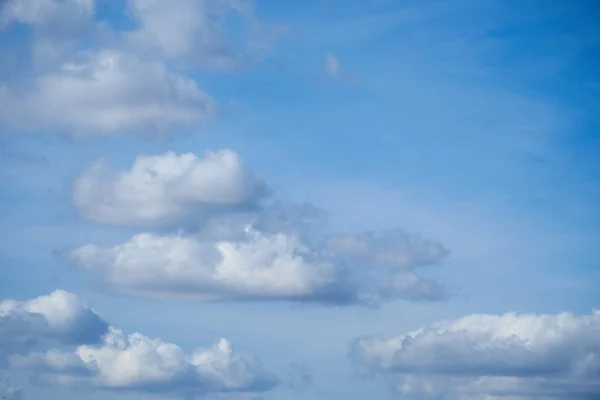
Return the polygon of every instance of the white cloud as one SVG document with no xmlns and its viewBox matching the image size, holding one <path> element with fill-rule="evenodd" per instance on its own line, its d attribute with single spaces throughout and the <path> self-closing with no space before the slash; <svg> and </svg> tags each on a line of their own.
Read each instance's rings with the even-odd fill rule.
<svg viewBox="0 0 600 400">
<path fill-rule="evenodd" d="M 155 0 L 129 0 L 128 4 L 134 21 L 138 23 L 138 28 L 129 35 L 128 40 L 138 49 L 156 51 L 167 59 L 182 59 L 195 65 L 220 68 L 230 68 L 247 61 L 261 47 L 258 33 L 260 24 L 255 19 L 250 2 L 234 0 L 218 1 L 184 0 L 159 1 Z M 242 25 L 245 30 L 237 47 L 228 40 L 225 30 L 227 16 L 232 12 L 241 17 Z"/>
<path fill-rule="evenodd" d="M 31 39 L 23 39 L 23 43 L 31 44 L 30 59 L 24 62 L 22 70 L 15 72 L 14 76 L 25 73 L 30 68 L 39 72 L 52 65 L 56 65 L 63 57 L 77 49 L 77 45 L 83 38 L 95 35 L 99 27 L 93 21 L 96 5 L 96 0 L 6 0 L 0 3 L 0 29 L 10 29 L 12 25 L 17 24 L 29 25 L 31 29 Z"/>
<path fill-rule="evenodd" d="M 90 243 L 71 252 L 70 257 L 76 265 L 107 284 L 124 292 L 153 297 L 175 297 L 199 300 L 249 299 L 254 300 L 281 300 L 338 304 L 375 303 L 402 298 L 412 300 L 440 300 L 446 297 L 445 288 L 436 282 L 421 277 L 410 271 L 400 271 L 376 265 L 366 265 L 358 261 L 350 263 L 331 251 L 302 229 L 292 229 L 285 221 L 284 211 L 277 205 L 274 211 L 267 209 L 265 218 L 258 216 L 255 221 L 242 224 L 243 218 L 226 225 L 227 218 L 217 219 L 216 228 L 209 223 L 207 230 L 195 235 L 174 235 L 162 236 L 149 233 L 137 234 L 125 243 L 111 247 L 100 247 Z M 293 211 L 287 214 L 300 219 L 305 211 L 303 207 L 297 216 Z M 311 212 L 303 215 L 309 219 L 315 215 Z"/>
<path fill-rule="evenodd" d="M 0 27 L 5 26 L 13 22 L 36 25 L 44 24 L 50 22 L 58 20 L 62 22 L 83 19 L 89 19 L 94 15 L 95 9 L 95 0 L 6 0 L 0 7 Z"/>
<path fill-rule="evenodd" d="M 85 387 L 159 393 L 189 398 L 195 398 L 206 393 L 235 392 L 249 393 L 267 391 L 279 384 L 279 378 L 265 371 L 258 361 L 253 357 L 236 354 L 227 339 L 221 339 L 211 348 L 198 348 L 188 355 L 179 346 L 137 333 L 127 335 L 106 323 L 78 297 L 65 291 L 56 291 L 48 295 L 26 301 L 4 300 L 0 302 L 0 353 L 11 370 L 22 370 L 33 373 L 32 383 L 78 388 Z M 13 397 L 7 397 L 8 389 L 0 387 L 0 395 L 12 400 L 17 399 L 18 391 L 11 389 Z"/>
<path fill-rule="evenodd" d="M 325 58 L 325 72 L 330 76 L 335 77 L 339 75 L 341 70 L 341 67 L 339 61 L 335 56 L 331 55 L 327 55 Z"/>
<path fill-rule="evenodd" d="M 160 62 L 144 61 L 133 55 L 113 50 L 100 50 L 81 53 L 74 61 L 62 63 L 60 71 L 41 75 L 36 78 L 32 88 L 24 92 L 5 86 L 0 86 L 0 120 L 19 129 L 47 129 L 66 132 L 75 137 L 85 137 L 114 134 L 133 131 L 138 133 L 155 134 L 167 133 L 169 128 L 196 126 L 208 120 L 215 111 L 215 102 L 198 88 L 195 82 L 189 78 L 171 73 Z"/>
<path fill-rule="evenodd" d="M 501 315 L 472 315 L 452 321 L 443 321 L 391 339 L 367 338 L 358 340 L 352 349 L 352 355 L 359 363 L 369 370 L 392 374 L 397 377 L 396 389 L 401 394 L 418 399 L 534 399 L 590 399 L 600 395 L 600 311 L 595 311 L 589 315 L 577 316 L 567 313 L 552 315 L 519 315 L 512 313 Z"/>
<path fill-rule="evenodd" d="M 22 41 L 28 50 L 10 57 L 16 66 L 5 66 L 9 78 L 0 83 L 0 123 L 18 131 L 48 131 L 80 138 L 128 133 L 144 134 L 148 136 L 172 134 L 184 129 L 199 129 L 216 114 L 216 102 L 199 88 L 190 73 L 198 68 L 231 68 L 257 61 L 268 46 L 263 25 L 256 19 L 251 3 L 239 0 L 214 1 L 192 0 L 129 0 L 123 18 L 128 18 L 136 27 L 132 30 L 123 30 L 95 18 L 96 0 L 9 0 L 0 3 L 0 31 L 7 31 L 19 24 L 28 24 L 31 35 Z M 231 12 L 238 17 L 233 38 L 230 31 Z"/>
<path fill-rule="evenodd" d="M 100 346 L 83 345 L 70 352 L 55 350 L 11 357 L 11 367 L 15 369 L 26 369 L 34 371 L 34 382 L 66 387 L 86 387 L 137 391 L 142 392 L 147 391 L 190 398 L 213 392 L 259 392 L 269 390 L 279 384 L 279 378 L 264 371 L 258 361 L 251 357 L 238 355 L 233 352 L 232 344 L 226 339 L 221 339 L 212 348 L 198 348 L 188 355 L 177 345 L 136 333 L 128 335 L 119 330 L 112 328 Z"/>
<path fill-rule="evenodd" d="M 109 325 L 84 302 L 74 295 L 68 292 L 57 290 L 48 295 L 39 297 L 28 301 L 6 300 L 0 301 L 0 361 L 10 354 L 25 351 L 43 343 L 54 342 L 65 344 L 93 343 L 99 341 L 107 331 Z"/>
<path fill-rule="evenodd" d="M 398 230 L 387 230 L 378 234 L 367 232 L 356 235 L 335 235 L 327 238 L 327 245 L 333 251 L 341 255 L 346 255 L 361 262 L 401 269 L 408 269 L 440 262 L 448 255 L 448 251 L 441 243 L 430 240 Z"/>
<path fill-rule="evenodd" d="M 290 299 L 310 301 L 314 297 L 327 294 L 341 279 L 339 266 L 311 249 L 297 236 L 283 233 L 267 234 L 247 228 L 244 240 L 207 242 L 198 240 L 192 236 L 160 236 L 148 233 L 135 235 L 129 242 L 112 247 L 103 248 L 90 244 L 77 249 L 70 254 L 77 265 L 100 277 L 108 284 L 125 291 L 154 296 L 177 296 L 194 298 L 199 300 L 240 299 Z"/>
<path fill-rule="evenodd" d="M 224 212 L 255 210 L 268 193 L 267 185 L 259 176 L 246 168 L 240 156 L 231 150 L 206 151 L 201 157 L 188 153 L 178 155 L 170 151 L 162 155 L 137 157 L 131 168 L 126 171 L 114 172 L 103 162 L 95 162 L 76 179 L 73 190 L 73 202 L 83 217 L 101 223 L 121 225 L 158 225 L 167 224 L 191 218 L 204 217 Z"/>
</svg>

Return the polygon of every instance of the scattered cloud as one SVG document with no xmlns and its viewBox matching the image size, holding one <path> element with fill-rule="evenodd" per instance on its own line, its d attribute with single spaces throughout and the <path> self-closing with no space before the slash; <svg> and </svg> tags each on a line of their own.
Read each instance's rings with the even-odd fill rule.
<svg viewBox="0 0 600 400">
<path fill-rule="evenodd" d="M 327 240 L 327 245 L 329 249 L 343 256 L 348 256 L 350 260 L 354 259 L 364 264 L 387 266 L 393 268 L 408 269 L 440 262 L 450 253 L 441 243 L 433 241 L 399 230 L 387 230 L 377 234 L 370 232 L 354 235 L 338 235 L 330 236 Z"/>
<path fill-rule="evenodd" d="M 48 295 L 39 297 L 28 301 L 6 300 L 0 301 L 0 362 L 4 362 L 8 354 L 26 351 L 48 343 L 69 344 L 94 343 L 100 341 L 108 329 L 108 324 L 93 310 L 84 302 L 74 295 L 65 291 L 57 290 Z"/>
<path fill-rule="evenodd" d="M 502 315 L 471 315 L 452 321 L 443 321 L 400 336 L 387 339 L 377 338 L 365 338 L 357 340 L 350 351 L 353 358 L 367 371 L 389 374 L 396 378 L 395 388 L 399 394 L 417 399 L 512 399 L 517 400 L 554 398 L 559 399 L 591 399 L 600 394 L 600 312 L 596 311 L 588 315 L 577 316 L 569 313 L 551 315 L 519 314 L 509 313 Z"/>
<path fill-rule="evenodd" d="M 322 229 L 327 213 L 308 203 L 293 204 L 279 201 L 263 204 L 269 191 L 263 179 L 247 169 L 239 155 L 229 150 L 207 151 L 202 155 L 168 153 L 156 156 L 139 156 L 128 171 L 114 172 L 103 162 L 95 162 L 76 179 L 73 192 L 74 204 L 83 217 L 96 222 L 129 226 L 182 228 L 194 221 L 192 229 L 164 235 L 147 231 L 136 234 L 128 242 L 106 247 L 88 244 L 69 252 L 68 257 L 77 266 L 109 287 L 125 293 L 142 296 L 183 298 L 199 301 L 245 300 L 282 301 L 346 305 L 353 304 L 376 304 L 397 299 L 439 301 L 449 297 L 445 285 L 414 273 L 418 267 L 442 262 L 449 252 L 441 244 L 397 230 L 374 233 L 326 235 Z"/>
<path fill-rule="evenodd" d="M 89 244 L 71 251 L 68 256 L 78 268 L 85 270 L 108 286 L 126 293 L 155 297 L 171 297 L 191 299 L 199 301 L 218 300 L 272 300 L 336 304 L 372 304 L 399 299 L 420 300 L 442 300 L 449 294 L 441 283 L 421 277 L 409 269 L 399 270 L 373 263 L 367 258 L 355 257 L 347 253 L 339 255 L 326 246 L 327 239 L 321 241 L 319 233 L 313 236 L 305 223 L 319 215 L 317 209 L 304 205 L 286 208 L 279 203 L 249 218 L 217 219 L 215 224 L 208 223 L 205 229 L 196 234 L 183 234 L 159 235 L 147 232 L 135 235 L 127 242 L 107 248 Z M 423 245 L 418 241 L 404 241 L 396 251 L 395 257 L 408 259 L 422 250 L 410 247 Z M 299 223 L 285 220 L 288 215 Z"/>
<path fill-rule="evenodd" d="M 95 0 L 7 0 L 0 5 L 0 28 L 5 27 L 12 23 L 20 23 L 34 25 L 42 25 L 50 22 L 61 21 L 61 22 L 92 18 L 95 12 Z"/>
<path fill-rule="evenodd" d="M 198 88 L 195 82 L 187 77 L 170 73 L 162 63 L 143 61 L 134 55 L 112 50 L 101 50 L 82 53 L 74 61 L 63 63 L 59 72 L 53 72 L 37 77 L 33 88 L 22 93 L 6 86 L 0 86 L 0 120 L 18 129 L 31 130 L 48 130 L 67 133 L 78 138 L 112 135 L 125 132 L 134 132 L 153 135 L 170 133 L 169 128 L 191 126 L 204 123 L 214 114 L 216 107 L 215 102 Z"/>
<path fill-rule="evenodd" d="M 95 162 L 79 175 L 75 181 L 73 192 L 73 203 L 84 218 L 104 224 L 144 226 L 163 225 L 201 217 L 206 217 L 225 212 L 247 211 L 256 209 L 267 196 L 269 191 L 263 179 L 247 168 L 239 155 L 231 150 L 207 151 L 199 157 L 191 153 L 178 155 L 172 152 L 154 156 L 138 156 L 129 170 L 114 172 L 103 161 Z"/>
<path fill-rule="evenodd" d="M 49 295 L 26 301 L 5 300 L 0 303 L 0 348 L 4 352 L 11 370 L 24 370 L 32 373 L 32 383 L 80 389 L 85 388 L 108 389 L 158 393 L 180 397 L 192 398 L 209 393 L 230 392 L 252 393 L 270 390 L 279 384 L 279 378 L 265 371 L 256 358 L 236 354 L 229 339 L 221 339 L 211 348 L 198 348 L 188 355 L 178 345 L 137 333 L 128 335 L 102 321 L 102 330 L 97 329 L 99 317 L 72 293 L 57 291 Z M 41 346 L 33 346 L 33 341 L 38 341 L 48 335 L 60 341 L 47 341 Z"/>
<path fill-rule="evenodd" d="M 219 1 L 184 0 L 164 1 L 128 0 L 126 16 L 134 25 L 134 29 L 121 30 L 96 17 L 96 0 L 10 0 L 0 5 L 0 30 L 6 31 L 18 23 L 31 27 L 31 38 L 27 40 L 28 51 L 16 56 L 25 60 L 14 60 L 16 65 L 22 64 L 23 68 L 11 68 L 11 79 L 0 85 L 0 123 L 18 131 L 52 132 L 82 138 L 130 133 L 142 134 L 146 136 L 170 135 L 183 129 L 198 129 L 211 120 L 216 111 L 216 101 L 198 87 L 194 77 L 201 69 L 230 69 L 259 61 L 269 45 L 269 35 L 255 15 L 251 3 L 237 0 Z M 232 14 L 236 16 L 235 35 L 230 32 Z"/>
<path fill-rule="evenodd" d="M 325 58 L 325 70 L 326 74 L 332 77 L 338 77 L 341 71 L 341 67 L 339 61 L 337 57 L 333 55 L 327 55 Z"/>
<path fill-rule="evenodd" d="M 23 400 L 23 388 L 17 386 L 13 384 L 7 380 L 0 381 L 0 400 Z"/>
<path fill-rule="evenodd" d="M 248 392 L 244 393 L 222 393 L 210 395 L 205 398 L 212 400 L 262 400 L 265 398 L 259 393 L 255 393 Z"/>
<path fill-rule="evenodd" d="M 287 381 L 288 386 L 294 389 L 299 390 L 303 390 L 312 385 L 314 381 L 314 378 L 311 369 L 307 365 L 299 364 L 292 364 L 290 368 L 288 382 Z"/>
<path fill-rule="evenodd" d="M 0 30 L 8 30 L 16 26 L 29 26 L 31 37 L 23 41 L 29 51 L 24 53 L 17 51 L 18 57 L 25 57 L 22 67 L 15 76 L 25 77 L 30 74 L 35 75 L 48 68 L 54 67 L 67 57 L 82 47 L 78 45 L 92 37 L 94 42 L 98 41 L 96 36 L 102 37 L 106 36 L 107 32 L 102 32 L 101 26 L 94 22 L 94 17 L 96 10 L 96 0 L 7 0 L 0 4 Z M 86 45 L 90 44 L 89 40 Z"/>
<path fill-rule="evenodd" d="M 204 67 L 223 69 L 229 69 L 248 63 L 257 57 L 264 46 L 260 39 L 265 39 L 261 32 L 261 26 L 254 14 L 251 2 L 235 0 L 218 1 L 185 0 L 163 1 L 141 0 L 129 0 L 128 4 L 134 22 L 138 25 L 137 29 L 128 34 L 127 41 L 136 49 L 142 51 L 153 51 L 165 60 L 181 60 L 188 64 Z M 225 31 L 226 19 L 233 14 L 242 22 L 244 40 L 235 45 L 229 40 Z"/>
</svg>

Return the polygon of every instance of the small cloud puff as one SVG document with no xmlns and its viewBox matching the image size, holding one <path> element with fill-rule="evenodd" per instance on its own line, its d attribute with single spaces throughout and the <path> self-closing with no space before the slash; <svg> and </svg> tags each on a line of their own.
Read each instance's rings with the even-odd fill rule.
<svg viewBox="0 0 600 400">
<path fill-rule="evenodd" d="M 333 55 L 327 55 L 325 58 L 325 66 L 324 66 L 326 74 L 332 77 L 338 77 L 341 71 L 341 67 L 338 58 Z"/>
</svg>

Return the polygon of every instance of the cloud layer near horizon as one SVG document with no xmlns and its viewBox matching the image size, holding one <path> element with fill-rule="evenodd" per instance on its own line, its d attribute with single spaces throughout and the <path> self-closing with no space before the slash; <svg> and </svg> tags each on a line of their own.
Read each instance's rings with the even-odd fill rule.
<svg viewBox="0 0 600 400">
<path fill-rule="evenodd" d="M 600 391 L 600 311 L 596 310 L 590 314 L 578 316 L 568 313 L 545 315 L 508 313 L 501 315 L 473 314 L 453 321 L 442 321 L 406 334 L 385 339 L 375 337 L 356 340 L 351 350 L 352 357 L 364 370 L 391 376 L 395 381 L 394 387 L 399 394 L 417 399 L 442 399 L 455 400 L 467 398 L 475 400 L 492 399 L 524 400 L 529 399 L 593 399 Z"/>
<path fill-rule="evenodd" d="M 0 361 L 7 363 L 11 370 L 24 370 L 32 373 L 33 382 L 72 388 L 92 387 L 102 389 L 115 389 L 139 392 L 151 391 L 178 397 L 187 396 L 193 398 L 208 393 L 231 392 L 260 392 L 270 390 L 279 384 L 279 378 L 265 371 L 255 358 L 235 354 L 230 341 L 222 338 L 213 347 L 196 349 L 188 355 L 177 345 L 136 333 L 128 335 L 109 325 L 93 310 L 75 295 L 64 291 L 56 291 L 48 295 L 25 301 L 7 299 L 0 302 Z"/>
</svg>

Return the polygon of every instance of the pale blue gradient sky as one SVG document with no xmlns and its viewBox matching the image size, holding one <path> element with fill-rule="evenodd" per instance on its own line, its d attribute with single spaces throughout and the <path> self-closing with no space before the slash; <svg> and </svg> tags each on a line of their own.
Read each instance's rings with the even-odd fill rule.
<svg viewBox="0 0 600 400">
<path fill-rule="evenodd" d="M 192 75 L 220 104 L 219 116 L 211 125 L 165 140 L 144 140 L 130 136 L 75 141 L 44 131 L 23 134 L 1 125 L 0 261 L 2 298 L 31 298 L 60 287 L 82 296 L 116 326 L 169 340 L 187 349 L 228 336 L 239 350 L 257 355 L 271 370 L 284 371 L 291 362 L 309 365 L 315 382 L 301 393 L 281 388 L 265 395 L 265 400 L 394 398 L 382 380 L 358 380 L 345 353 L 350 339 L 368 333 L 392 334 L 411 330 L 435 321 L 471 313 L 588 311 L 599 306 L 600 213 L 599 122 L 600 10 L 595 1 L 370 1 L 327 1 L 285 2 L 257 1 L 257 16 L 273 26 L 271 47 L 262 61 L 235 72 L 196 70 Z M 124 169 L 138 155 L 169 151 L 198 153 L 213 148 L 232 148 L 269 182 L 281 200 L 309 201 L 328 211 L 328 231 L 337 232 L 398 227 L 439 240 L 452 252 L 447 262 L 431 271 L 459 290 L 459 296 L 441 304 L 396 302 L 377 308 L 329 308 L 283 304 L 204 304 L 136 299 L 106 293 L 54 255 L 57 250 L 91 242 L 109 244 L 126 240 L 136 230 L 102 227 L 79 220 L 70 203 L 70 184 L 79 171 L 99 156 Z M 0 32 L 2 54 L 26 65 L 19 48 L 31 38 L 26 26 L 15 26 Z M 81 393 L 31 387 L 22 373 L 6 375 L 25 387 L 26 399 L 81 399 Z M 118 5 L 99 9 L 98 17 L 118 28 L 128 24 Z M 342 67 L 337 77 L 325 74 L 325 56 L 334 54 Z M 147 397 L 85 392 L 85 399 L 141 399 Z M 0 67 L 0 82 L 15 80 L 19 72 Z"/>
</svg>

